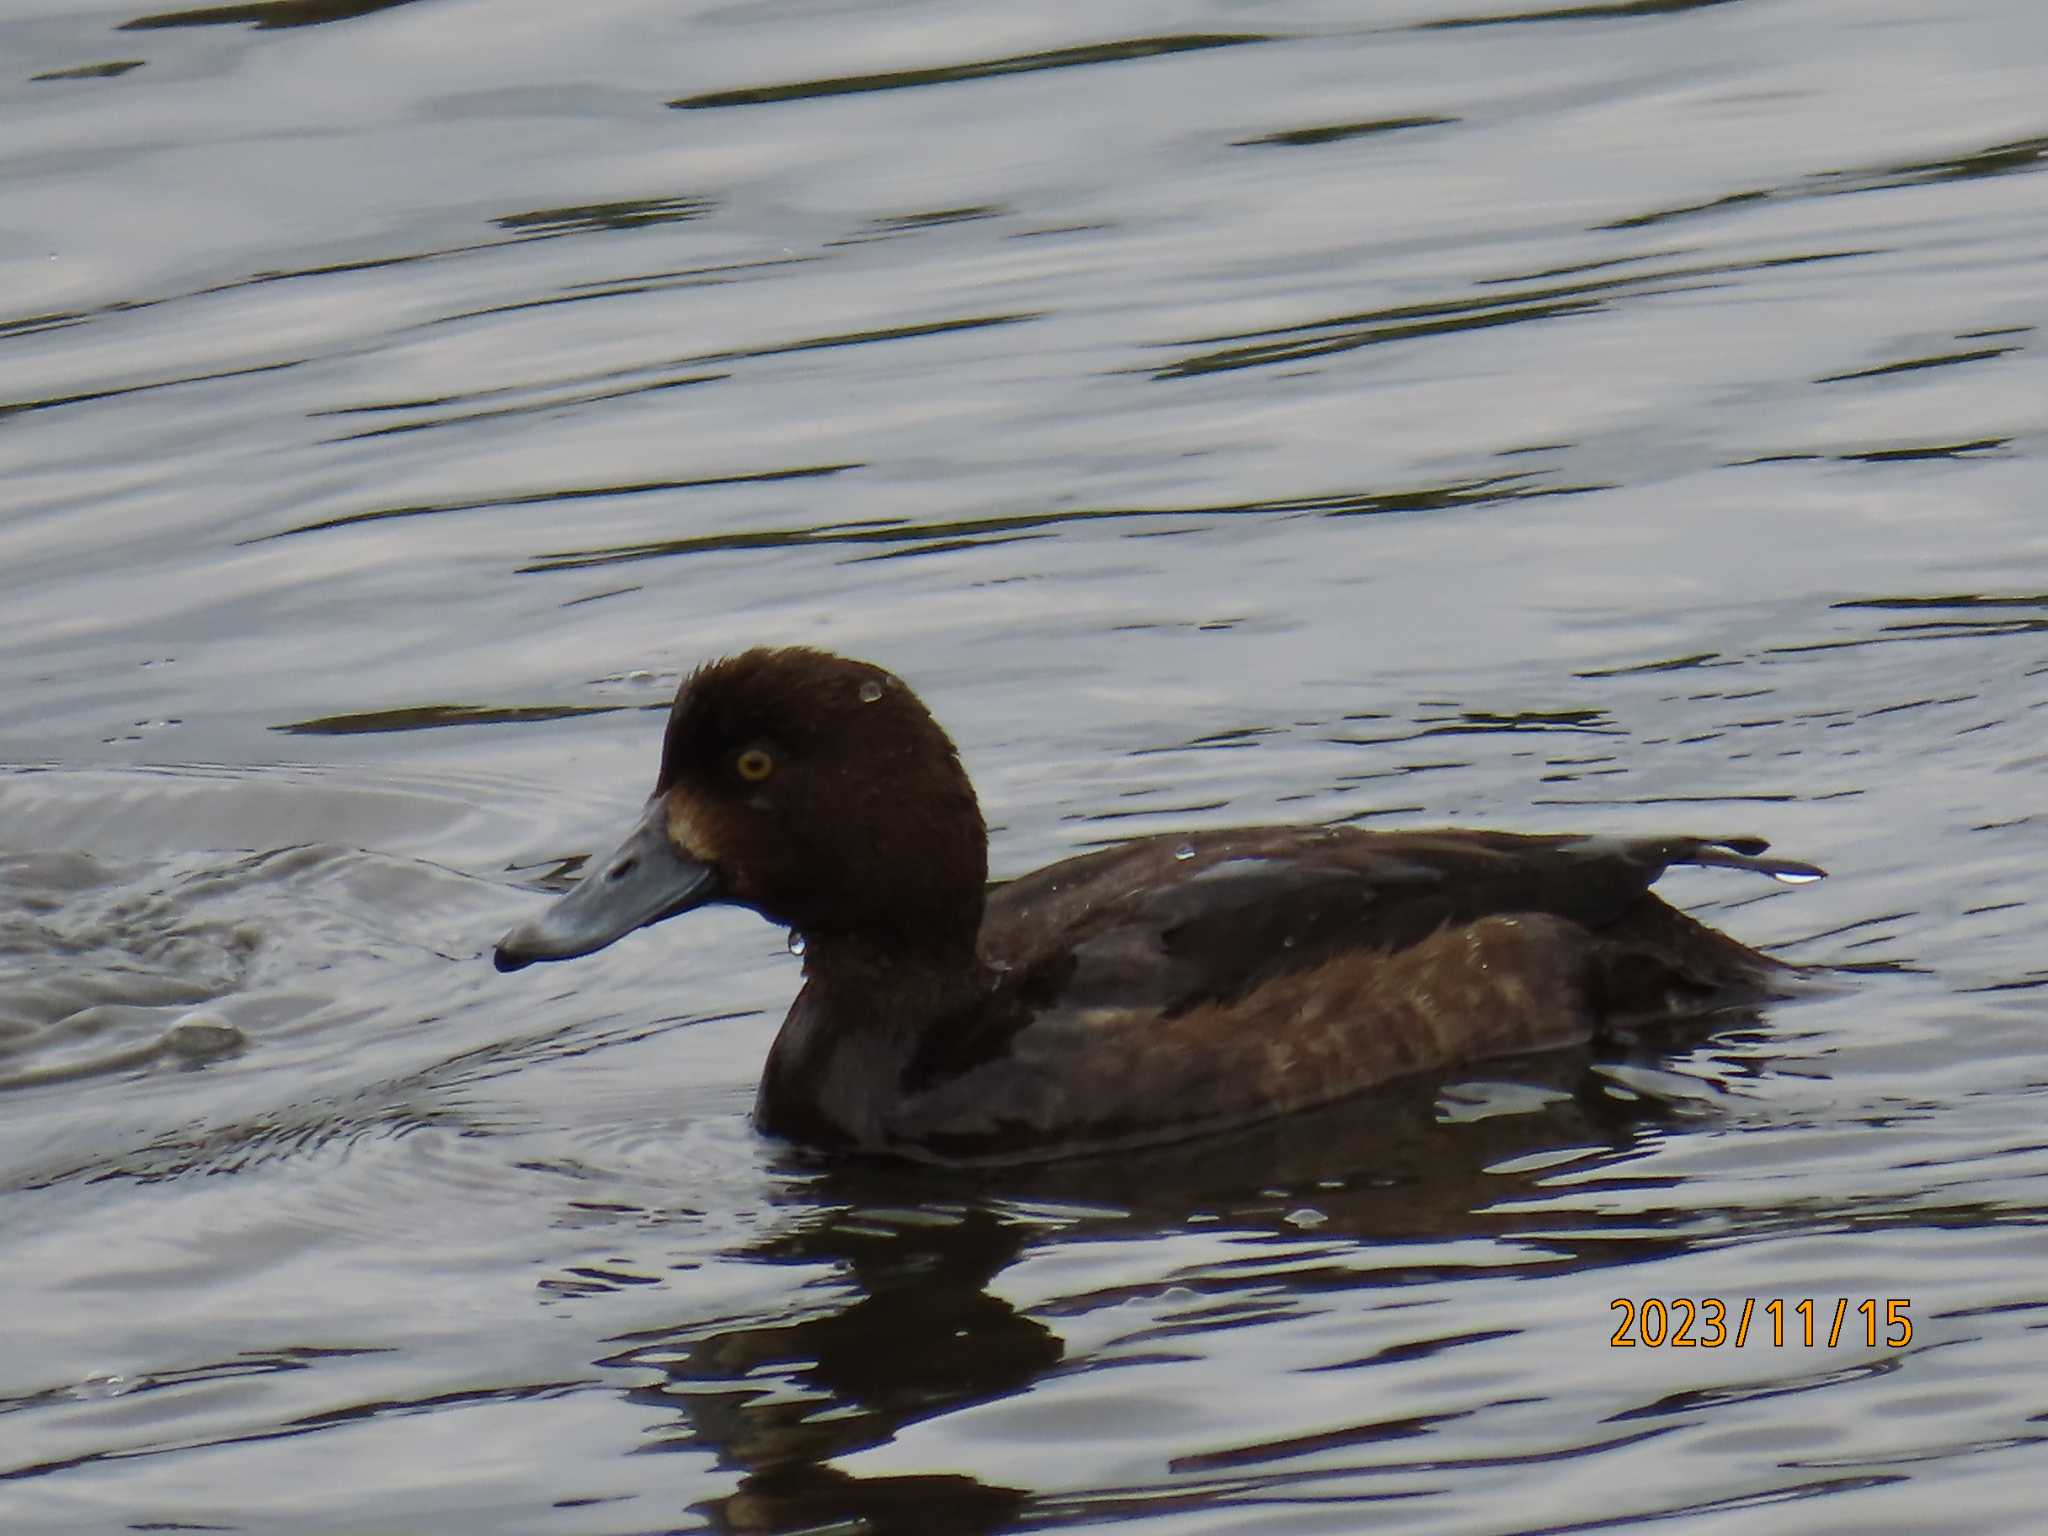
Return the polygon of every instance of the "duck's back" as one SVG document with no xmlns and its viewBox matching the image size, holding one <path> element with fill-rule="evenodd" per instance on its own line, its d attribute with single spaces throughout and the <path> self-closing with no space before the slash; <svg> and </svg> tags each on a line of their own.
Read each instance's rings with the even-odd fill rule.
<svg viewBox="0 0 2048 1536">
<path fill-rule="evenodd" d="M 1163 1140 L 1287 1111 L 1440 1065 L 1583 1040 L 1614 1021 L 1707 1009 L 1781 989 L 1790 969 L 1683 916 L 1647 889 L 1671 863 L 1715 864 L 1804 879 L 1818 870 L 1763 857 L 1759 840 L 1623 839 L 1471 832 L 1369 833 L 1358 829 L 1277 827 L 1144 839 L 1063 862 L 991 889 L 981 945 L 999 980 L 987 1003 L 929 1035 L 905 1071 L 890 1137 L 948 1157 L 1039 1156 Z"/>
</svg>

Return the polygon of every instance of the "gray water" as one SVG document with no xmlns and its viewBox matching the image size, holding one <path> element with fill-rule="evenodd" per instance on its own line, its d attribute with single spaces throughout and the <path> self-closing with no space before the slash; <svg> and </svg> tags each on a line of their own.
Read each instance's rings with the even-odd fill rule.
<svg viewBox="0 0 2048 1536">
<path fill-rule="evenodd" d="M 151 13 L 0 0 L 0 1531 L 977 1532 L 1128 1522 L 1158 1532 L 2032 1532 L 2048 1485 L 2048 1051 L 2043 711 L 2048 705 L 2048 14 L 2033 0 L 1639 0 L 1517 11 L 1458 0 L 1094 5 L 288 0 Z M 701 913 L 574 966 L 499 977 L 487 944 L 620 832 L 650 783 L 666 699 L 705 655 L 791 640 L 874 658 L 911 680 L 956 735 L 988 807 L 999 875 L 1130 834 L 1276 819 L 1762 835 L 1835 876 L 1798 890 L 1706 871 L 1671 878 L 1672 899 L 1788 959 L 1848 969 L 1831 993 L 1634 1046 L 1468 1069 L 1237 1137 L 1115 1164 L 974 1177 L 812 1164 L 749 1129 L 752 1083 L 798 974 L 781 935 L 740 912 Z M 1650 1297 L 1755 1309 L 1742 1346 L 1615 1346 L 1615 1327 Z"/>
</svg>

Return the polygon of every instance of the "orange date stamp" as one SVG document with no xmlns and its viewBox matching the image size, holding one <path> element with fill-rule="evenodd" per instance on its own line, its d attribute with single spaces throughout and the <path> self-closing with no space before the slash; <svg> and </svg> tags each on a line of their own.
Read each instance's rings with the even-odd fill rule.
<svg viewBox="0 0 2048 1536">
<path fill-rule="evenodd" d="M 1910 1343 L 1914 1333 L 1909 1298 L 1776 1298 L 1761 1302 L 1754 1296 L 1739 1299 L 1713 1297 L 1615 1298 L 1609 1308 L 1622 1316 L 1609 1342 L 1611 1347 L 1690 1348 L 1744 1347 L 1752 1338 L 1778 1348 L 1855 1346 L 1901 1348 Z"/>
</svg>

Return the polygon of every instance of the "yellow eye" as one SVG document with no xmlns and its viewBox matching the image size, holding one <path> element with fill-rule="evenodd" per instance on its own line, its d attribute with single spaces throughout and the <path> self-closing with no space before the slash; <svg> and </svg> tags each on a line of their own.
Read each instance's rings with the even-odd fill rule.
<svg viewBox="0 0 2048 1536">
<path fill-rule="evenodd" d="M 758 783 L 767 780 L 775 771 L 776 763 L 771 753 L 759 747 L 752 747 L 742 751 L 734 761 L 735 770 L 741 778 L 749 782 Z"/>
</svg>

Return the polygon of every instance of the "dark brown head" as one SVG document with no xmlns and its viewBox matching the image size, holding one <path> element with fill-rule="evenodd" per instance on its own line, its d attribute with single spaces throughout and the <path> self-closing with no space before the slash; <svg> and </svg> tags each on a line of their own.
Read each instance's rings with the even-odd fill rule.
<svg viewBox="0 0 2048 1536">
<path fill-rule="evenodd" d="M 755 649 L 703 666 L 680 687 L 667 727 L 658 782 L 635 833 L 554 907 L 506 936 L 496 951 L 500 969 L 591 952 L 631 931 L 713 900 L 744 905 L 824 946 L 848 939 L 888 953 L 948 958 L 973 955 L 986 877 L 986 834 L 973 791 L 950 740 L 904 683 L 878 667 L 812 649 Z"/>
</svg>

